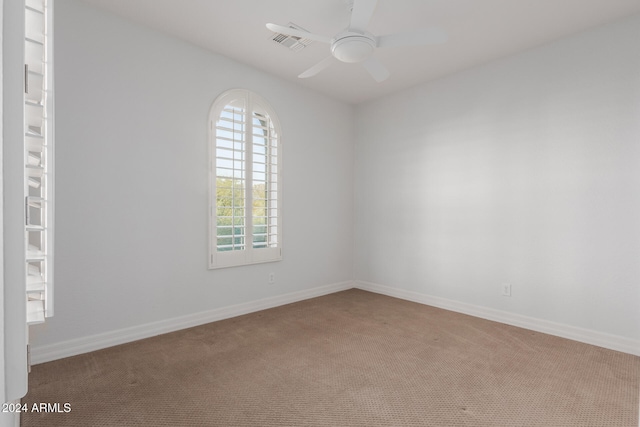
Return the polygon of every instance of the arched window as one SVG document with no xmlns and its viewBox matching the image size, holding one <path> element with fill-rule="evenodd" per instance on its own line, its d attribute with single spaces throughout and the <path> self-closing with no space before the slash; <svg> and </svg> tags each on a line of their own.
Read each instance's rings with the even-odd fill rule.
<svg viewBox="0 0 640 427">
<path fill-rule="evenodd" d="M 209 259 L 210 269 L 282 260 L 282 224 L 281 220 L 282 206 L 281 176 L 282 154 L 280 125 L 274 111 L 266 101 L 258 95 L 247 90 L 235 89 L 221 94 L 214 102 L 210 112 L 210 255 Z"/>
</svg>

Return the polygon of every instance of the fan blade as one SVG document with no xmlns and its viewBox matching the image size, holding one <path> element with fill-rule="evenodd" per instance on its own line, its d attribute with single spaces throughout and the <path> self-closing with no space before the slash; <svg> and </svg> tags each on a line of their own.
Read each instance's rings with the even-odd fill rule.
<svg viewBox="0 0 640 427">
<path fill-rule="evenodd" d="M 332 64 L 333 60 L 333 56 L 329 56 L 305 71 L 298 76 L 300 78 L 308 78 L 314 76 Z"/>
<path fill-rule="evenodd" d="M 369 73 L 377 82 L 381 82 L 387 79 L 391 75 L 387 69 L 381 62 L 374 58 L 370 57 L 362 63 L 364 67 Z"/>
<path fill-rule="evenodd" d="M 304 38 L 329 44 L 331 43 L 331 39 L 332 38 L 303 31 L 292 28 L 271 23 L 267 23 L 266 27 L 273 32 L 280 33 L 295 37 Z"/>
<path fill-rule="evenodd" d="M 433 44 L 440 44 L 446 42 L 448 38 L 445 32 L 437 28 L 427 28 L 416 31 L 404 33 L 398 33 L 377 37 L 377 47 L 390 47 L 413 46 L 417 46 Z"/>
<path fill-rule="evenodd" d="M 377 0 L 354 0 L 351 18 L 350 22 L 349 29 L 357 29 L 362 31 L 366 30 L 371 19 L 373 15 L 377 4 Z"/>
</svg>

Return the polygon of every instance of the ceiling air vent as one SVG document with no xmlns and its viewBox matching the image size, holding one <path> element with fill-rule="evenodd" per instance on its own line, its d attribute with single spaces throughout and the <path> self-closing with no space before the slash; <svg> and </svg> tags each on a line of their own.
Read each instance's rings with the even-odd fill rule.
<svg viewBox="0 0 640 427">
<path fill-rule="evenodd" d="M 290 49 L 294 51 L 300 51 L 313 42 L 313 41 L 309 39 L 292 36 L 280 33 L 275 33 L 270 37 L 273 41 Z M 286 25 L 289 27 L 301 31 L 308 32 L 308 31 L 295 24 L 290 22 Z"/>
</svg>

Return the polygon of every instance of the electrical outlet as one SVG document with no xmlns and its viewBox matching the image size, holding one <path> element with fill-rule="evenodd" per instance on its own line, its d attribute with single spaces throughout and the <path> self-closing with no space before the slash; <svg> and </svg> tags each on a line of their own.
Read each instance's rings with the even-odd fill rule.
<svg viewBox="0 0 640 427">
<path fill-rule="evenodd" d="M 510 297 L 511 295 L 511 284 L 503 284 L 502 287 L 502 295 Z"/>
<path fill-rule="evenodd" d="M 268 282 L 270 284 L 276 283 L 275 282 L 275 274 L 276 273 L 273 272 L 269 273 Z"/>
</svg>

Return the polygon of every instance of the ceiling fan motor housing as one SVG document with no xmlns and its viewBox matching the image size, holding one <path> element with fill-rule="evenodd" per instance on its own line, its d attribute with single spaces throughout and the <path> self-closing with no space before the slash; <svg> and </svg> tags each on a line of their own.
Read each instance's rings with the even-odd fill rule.
<svg viewBox="0 0 640 427">
<path fill-rule="evenodd" d="M 331 45 L 332 55 L 337 59 L 343 62 L 350 63 L 357 63 L 362 62 L 369 58 L 375 49 L 377 44 L 375 36 L 368 33 L 362 33 L 351 31 L 345 31 L 335 36 Z"/>
</svg>

